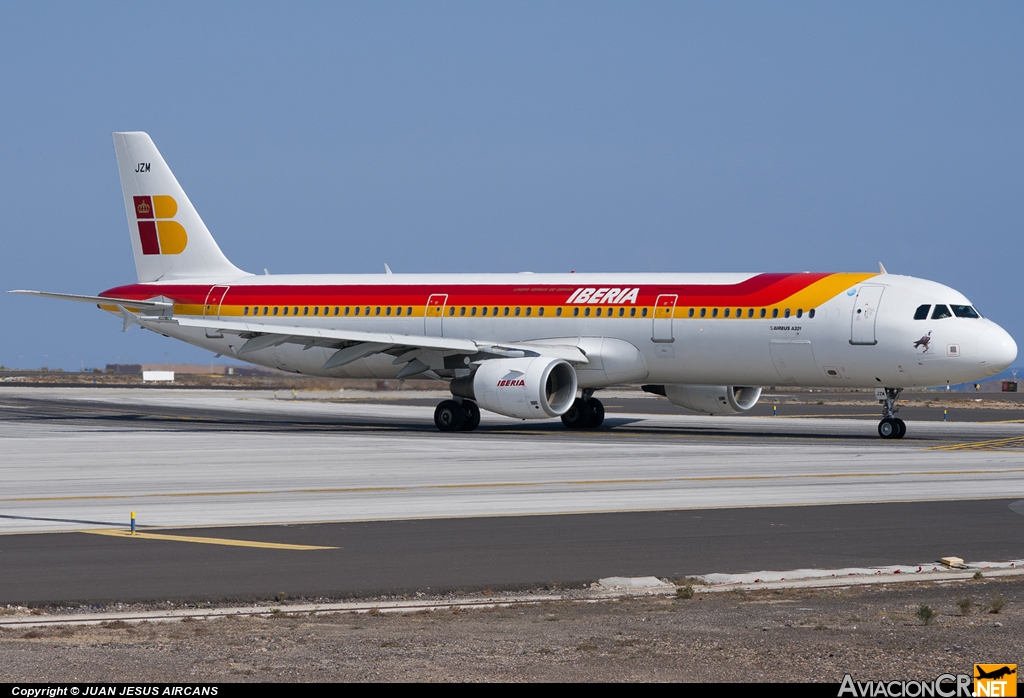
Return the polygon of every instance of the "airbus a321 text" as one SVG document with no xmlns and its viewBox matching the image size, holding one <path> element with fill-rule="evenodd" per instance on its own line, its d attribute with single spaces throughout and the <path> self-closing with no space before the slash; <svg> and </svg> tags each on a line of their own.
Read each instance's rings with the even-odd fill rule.
<svg viewBox="0 0 1024 698">
<path fill-rule="evenodd" d="M 835 388 L 874 388 L 883 408 L 878 431 L 883 438 L 902 438 L 907 426 L 894 414 L 902 388 L 971 382 L 1003 371 L 1016 359 L 1017 345 L 1005 330 L 979 314 L 968 299 L 950 287 L 922 279 L 879 273 L 616 273 L 502 274 L 254 275 L 236 268 L 223 254 L 148 135 L 139 131 L 113 134 L 138 281 L 89 296 L 29 291 L 14 292 L 89 302 L 123 318 L 125 330 L 133 324 L 245 362 L 304 374 L 345 378 L 430 378 L 447 382 L 453 397 L 437 405 L 434 422 L 441 431 L 475 430 L 482 409 L 519 419 L 560 419 L 569 429 L 593 429 L 603 424 L 604 410 L 594 391 L 633 383 L 684 408 L 710 414 L 739 413 L 753 408 L 765 385 Z"/>
</svg>

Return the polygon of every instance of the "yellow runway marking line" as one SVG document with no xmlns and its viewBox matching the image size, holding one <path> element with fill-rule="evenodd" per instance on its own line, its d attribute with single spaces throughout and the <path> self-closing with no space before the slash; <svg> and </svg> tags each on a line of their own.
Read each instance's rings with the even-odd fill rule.
<svg viewBox="0 0 1024 698">
<path fill-rule="evenodd" d="M 0 502 L 30 502 L 133 499 L 288 495 L 297 494 L 358 494 L 369 493 L 502 488 L 528 488 L 562 486 L 614 486 L 618 485 L 705 482 L 750 482 L 813 479 L 874 478 L 888 478 L 914 476 L 1005 475 L 1024 473 L 1024 468 L 1000 468 L 996 469 L 896 471 L 880 472 L 802 473 L 774 475 L 701 476 L 657 478 L 631 478 L 557 481 L 474 483 L 438 485 L 357 487 L 341 488 L 316 488 L 260 491 L 256 490 L 203 492 L 187 493 L 156 493 L 121 495 L 91 495 L 79 496 L 2 498 Z"/>
<path fill-rule="evenodd" d="M 961 451 L 991 451 L 1024 449 L 1024 437 L 1019 436 L 997 439 L 944 445 L 928 447 L 928 450 Z"/>
<path fill-rule="evenodd" d="M 333 550 L 339 548 L 328 546 L 318 546 L 264 542 L 232 539 L 177 535 L 137 532 L 133 534 L 127 531 L 112 529 L 100 529 L 98 530 L 82 530 L 81 533 L 118 537 L 183 542 L 240 547 L 303 551 L 318 550 Z"/>
</svg>

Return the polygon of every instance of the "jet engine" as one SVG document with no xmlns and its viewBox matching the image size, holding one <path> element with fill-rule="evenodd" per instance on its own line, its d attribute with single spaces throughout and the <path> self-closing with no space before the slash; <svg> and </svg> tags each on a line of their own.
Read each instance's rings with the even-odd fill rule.
<svg viewBox="0 0 1024 698">
<path fill-rule="evenodd" d="M 646 392 L 662 395 L 673 404 L 690 410 L 711 414 L 738 413 L 748 411 L 758 402 L 762 388 L 756 387 L 687 385 L 671 384 L 667 385 L 645 385 L 641 388 Z"/>
<path fill-rule="evenodd" d="M 475 400 L 481 408 L 508 416 L 523 419 L 538 419 L 558 417 L 567 412 L 576 399 L 577 379 L 575 371 L 569 363 L 561 359 L 546 357 L 525 357 L 527 358 L 495 359 L 483 361 L 474 374 L 453 380 L 450 385 L 453 395 Z"/>
</svg>

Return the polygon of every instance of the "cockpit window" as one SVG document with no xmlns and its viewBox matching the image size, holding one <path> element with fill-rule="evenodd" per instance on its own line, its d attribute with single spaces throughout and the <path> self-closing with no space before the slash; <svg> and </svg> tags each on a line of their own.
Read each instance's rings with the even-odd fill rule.
<svg viewBox="0 0 1024 698">
<path fill-rule="evenodd" d="M 955 316 L 961 318 L 980 318 L 980 316 L 972 306 L 966 305 L 950 305 Z"/>
<path fill-rule="evenodd" d="M 952 314 L 946 305 L 936 305 L 931 318 L 934 320 L 952 317 Z"/>
<path fill-rule="evenodd" d="M 926 304 L 918 307 L 914 315 L 914 320 L 926 320 L 931 306 L 930 304 Z"/>
</svg>

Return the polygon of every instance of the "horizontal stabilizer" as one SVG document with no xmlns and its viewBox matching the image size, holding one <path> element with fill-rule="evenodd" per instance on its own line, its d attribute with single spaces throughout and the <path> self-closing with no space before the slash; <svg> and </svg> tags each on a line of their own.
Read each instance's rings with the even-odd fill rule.
<svg viewBox="0 0 1024 698">
<path fill-rule="evenodd" d="M 117 306 L 122 306 L 139 309 L 173 309 L 174 303 L 166 301 L 140 301 L 136 300 L 74 294 L 68 294 L 27 290 L 10 290 L 9 293 L 88 303 L 100 305 Z"/>
</svg>

